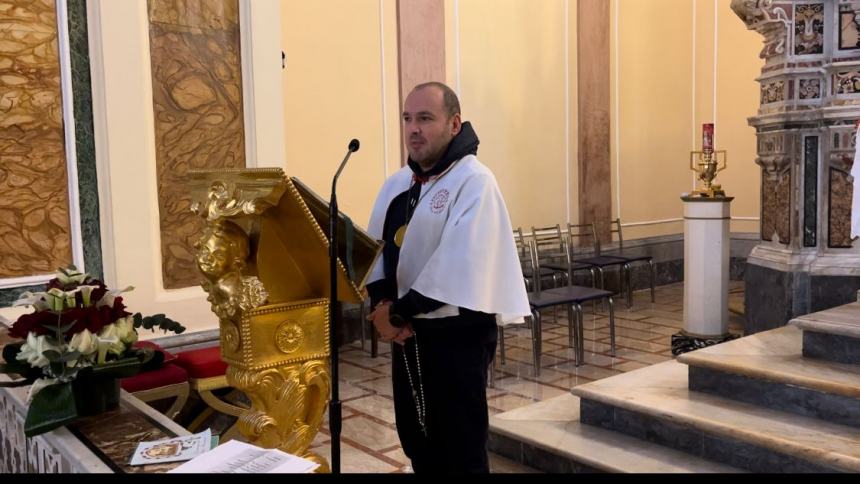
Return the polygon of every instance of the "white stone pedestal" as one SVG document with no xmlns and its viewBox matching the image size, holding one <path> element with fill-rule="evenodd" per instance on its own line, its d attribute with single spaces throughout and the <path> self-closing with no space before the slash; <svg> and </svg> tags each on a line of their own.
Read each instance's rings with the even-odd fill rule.
<svg viewBox="0 0 860 484">
<path fill-rule="evenodd" d="M 707 346 L 729 337 L 728 328 L 728 309 L 729 257 L 730 204 L 734 197 L 716 198 L 683 197 L 685 225 L 684 232 L 684 330 L 681 335 L 698 340 L 713 340 L 714 343 L 698 343 L 696 347 Z"/>
</svg>

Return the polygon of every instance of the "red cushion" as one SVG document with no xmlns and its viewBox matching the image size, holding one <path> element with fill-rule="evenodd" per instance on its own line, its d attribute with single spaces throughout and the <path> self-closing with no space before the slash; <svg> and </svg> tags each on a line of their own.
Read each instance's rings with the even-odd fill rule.
<svg viewBox="0 0 860 484">
<path fill-rule="evenodd" d="M 128 392 L 136 392 L 188 381 L 188 372 L 184 369 L 174 364 L 167 364 L 158 369 L 141 373 L 131 377 L 121 379 L 121 387 Z"/>
<path fill-rule="evenodd" d="M 221 352 L 219 346 L 193 350 L 179 353 L 174 363 L 185 368 L 191 378 L 206 378 L 220 376 L 226 374 L 228 364 L 221 360 Z"/>
<path fill-rule="evenodd" d="M 137 341 L 131 346 L 134 348 L 149 348 L 163 353 L 164 357 L 162 364 L 170 363 L 177 359 L 177 356 L 165 350 L 157 344 L 153 342 L 149 341 Z"/>
</svg>

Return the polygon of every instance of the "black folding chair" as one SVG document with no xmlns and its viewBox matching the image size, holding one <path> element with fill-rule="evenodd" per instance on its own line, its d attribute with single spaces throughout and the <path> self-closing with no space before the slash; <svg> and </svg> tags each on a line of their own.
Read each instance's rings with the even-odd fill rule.
<svg viewBox="0 0 860 484">
<path fill-rule="evenodd" d="M 652 256 L 646 255 L 630 255 L 624 253 L 623 239 L 620 218 L 610 221 L 610 233 L 617 234 L 619 249 L 618 253 L 605 254 L 605 256 L 623 261 L 623 268 L 626 274 L 627 298 L 627 307 L 632 306 L 632 301 L 631 264 L 638 262 L 647 262 L 649 266 L 651 299 L 651 303 L 655 302 L 655 286 L 656 276 L 655 267 Z"/>
</svg>

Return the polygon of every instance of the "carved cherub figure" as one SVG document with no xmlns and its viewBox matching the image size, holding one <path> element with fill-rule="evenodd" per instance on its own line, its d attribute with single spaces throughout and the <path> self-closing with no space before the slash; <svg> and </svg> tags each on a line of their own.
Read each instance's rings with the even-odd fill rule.
<svg viewBox="0 0 860 484">
<path fill-rule="evenodd" d="M 212 310 L 219 318 L 238 322 L 242 313 L 265 303 L 268 296 L 262 284 L 255 276 L 242 276 L 250 253 L 248 239 L 244 231 L 234 223 L 223 219 L 207 224 L 202 237 L 195 245 L 197 264 L 206 279 L 202 286 L 209 295 L 207 299 L 212 305 Z"/>
</svg>

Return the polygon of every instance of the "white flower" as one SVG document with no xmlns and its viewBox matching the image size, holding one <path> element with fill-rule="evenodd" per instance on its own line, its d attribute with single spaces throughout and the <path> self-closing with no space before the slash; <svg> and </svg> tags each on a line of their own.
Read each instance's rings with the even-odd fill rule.
<svg viewBox="0 0 860 484">
<path fill-rule="evenodd" d="M 25 361 L 32 367 L 42 368 L 48 365 L 49 361 L 42 353 L 48 350 L 52 350 L 60 352 L 61 348 L 48 342 L 46 335 L 38 336 L 32 332 L 28 333 L 26 342 L 22 345 L 16 359 L 20 361 Z"/>
<path fill-rule="evenodd" d="M 130 291 L 134 289 L 133 285 L 120 290 L 114 290 L 106 292 L 100 300 L 96 303 L 96 307 L 108 306 L 112 307 L 114 303 L 114 299 L 122 293 Z"/>
<path fill-rule="evenodd" d="M 98 336 L 99 344 L 99 364 L 105 363 L 102 354 L 102 350 L 117 355 L 121 355 L 125 349 L 125 344 L 120 340 L 119 331 L 116 324 L 109 324 L 102 328 L 102 329 Z"/>
<path fill-rule="evenodd" d="M 133 315 L 117 320 L 115 324 L 117 329 L 117 336 L 122 342 L 128 345 L 135 343 L 138 339 L 138 335 L 134 327 Z"/>
<path fill-rule="evenodd" d="M 73 283 L 81 283 L 88 277 L 88 274 L 79 272 L 73 268 L 69 268 L 68 275 L 64 270 L 60 270 L 57 275 L 57 279 L 65 286 L 69 285 Z"/>
<path fill-rule="evenodd" d="M 98 288 L 98 286 L 92 285 L 81 285 L 76 289 L 82 293 L 83 303 L 84 307 L 88 307 L 92 305 L 90 299 L 92 291 Z"/>
<path fill-rule="evenodd" d="M 85 329 L 84 330 L 73 335 L 69 343 L 68 348 L 69 351 L 77 351 L 86 356 L 92 355 L 98 351 L 98 337 L 89 331 L 90 330 Z"/>
<path fill-rule="evenodd" d="M 36 311 L 50 310 L 51 308 L 46 300 L 46 293 L 42 292 L 33 293 L 28 291 L 26 291 L 20 295 L 18 300 L 14 301 L 12 304 L 13 307 L 18 306 L 28 306 L 32 305 Z"/>
</svg>

